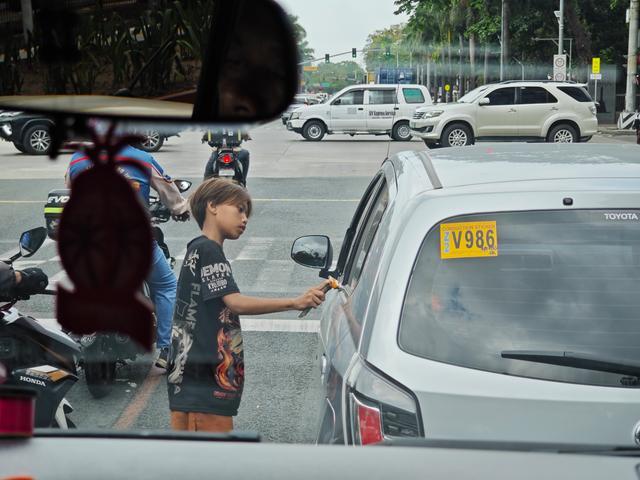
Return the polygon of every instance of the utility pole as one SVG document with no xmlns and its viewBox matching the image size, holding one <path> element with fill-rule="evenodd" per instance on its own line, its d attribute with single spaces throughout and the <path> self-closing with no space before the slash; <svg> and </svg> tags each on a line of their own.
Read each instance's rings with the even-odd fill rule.
<svg viewBox="0 0 640 480">
<path fill-rule="evenodd" d="M 33 11 L 32 4 L 31 0 L 21 0 L 21 11 L 22 15 L 23 31 L 25 42 L 28 40 L 29 35 L 33 33 L 34 26 L 33 17 Z"/>
<path fill-rule="evenodd" d="M 501 48 L 500 63 L 500 81 L 504 80 L 505 69 L 509 58 L 509 31 L 508 27 L 510 14 L 509 9 L 509 4 L 508 0 L 502 0 L 501 27 L 501 31 L 500 44 Z"/>
<path fill-rule="evenodd" d="M 637 57 L 638 35 L 638 18 L 639 0 L 631 0 L 630 4 L 629 27 L 627 70 L 627 76 L 625 102 L 625 112 L 631 113 L 636 111 L 636 91 L 635 76 L 637 72 Z"/>
<path fill-rule="evenodd" d="M 500 81 L 504 81 L 504 27 L 505 21 L 504 17 L 505 13 L 505 0 L 501 0 L 501 23 L 500 46 Z"/>
<path fill-rule="evenodd" d="M 560 55 L 564 53 L 563 49 L 564 35 L 564 0 L 560 0 L 559 13 L 558 21 L 559 23 L 558 49 L 558 54 Z"/>
</svg>

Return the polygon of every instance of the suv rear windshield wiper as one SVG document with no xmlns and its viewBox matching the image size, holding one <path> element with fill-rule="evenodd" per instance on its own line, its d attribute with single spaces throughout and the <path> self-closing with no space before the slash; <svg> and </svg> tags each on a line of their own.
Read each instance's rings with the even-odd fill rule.
<svg viewBox="0 0 640 480">
<path fill-rule="evenodd" d="M 563 351 L 532 351 L 518 350 L 514 351 L 506 350 L 501 352 L 502 358 L 521 360 L 533 362 L 591 370 L 640 377 L 640 363 L 596 356 L 591 354 Z"/>
</svg>

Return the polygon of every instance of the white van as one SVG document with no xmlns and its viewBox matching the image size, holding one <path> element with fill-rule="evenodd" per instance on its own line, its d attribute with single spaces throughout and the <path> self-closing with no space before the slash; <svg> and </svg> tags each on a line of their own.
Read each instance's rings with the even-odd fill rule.
<svg viewBox="0 0 640 480">
<path fill-rule="evenodd" d="M 410 140 L 412 135 L 408 123 L 417 107 L 433 105 L 428 89 L 422 85 L 400 84 L 371 84 L 369 85 L 353 85 L 345 88 L 323 103 L 295 110 L 287 122 L 287 129 L 300 134 L 307 140 L 320 141 L 325 134 L 344 133 L 352 135 L 360 134 L 389 135 L 395 140 L 402 141 Z"/>
</svg>

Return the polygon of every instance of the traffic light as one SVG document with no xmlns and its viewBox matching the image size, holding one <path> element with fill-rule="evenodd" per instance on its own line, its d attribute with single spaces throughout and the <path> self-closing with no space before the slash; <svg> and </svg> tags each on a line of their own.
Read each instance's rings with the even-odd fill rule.
<svg viewBox="0 0 640 480">
<path fill-rule="evenodd" d="M 329 54 L 325 54 L 325 63 L 330 63 L 330 56 Z"/>
<path fill-rule="evenodd" d="M 357 56 L 357 50 L 356 48 L 352 48 L 352 58 L 356 58 Z"/>
<path fill-rule="evenodd" d="M 385 49 L 385 55 L 386 57 L 390 57 L 391 55 L 391 50 L 390 46 L 387 46 Z"/>
</svg>

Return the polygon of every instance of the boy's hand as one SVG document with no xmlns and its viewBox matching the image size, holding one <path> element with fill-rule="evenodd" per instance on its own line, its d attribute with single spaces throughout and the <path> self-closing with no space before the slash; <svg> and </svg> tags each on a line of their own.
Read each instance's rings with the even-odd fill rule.
<svg viewBox="0 0 640 480">
<path fill-rule="evenodd" d="M 294 299 L 293 306 L 295 310 L 304 310 L 310 308 L 315 308 L 321 304 L 325 299 L 325 292 L 329 290 L 330 286 L 330 280 L 326 280 L 318 285 L 308 290 L 302 295 Z"/>
</svg>

